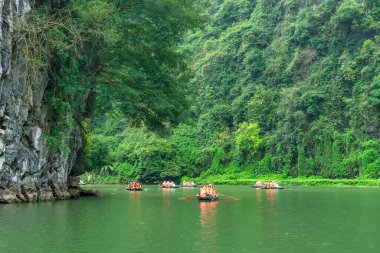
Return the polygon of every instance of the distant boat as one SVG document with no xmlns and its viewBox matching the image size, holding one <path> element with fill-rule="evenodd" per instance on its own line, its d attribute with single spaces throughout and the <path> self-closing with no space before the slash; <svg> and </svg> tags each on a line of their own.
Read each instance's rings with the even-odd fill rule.
<svg viewBox="0 0 380 253">
<path fill-rule="evenodd" d="M 214 197 L 210 195 L 209 196 L 203 197 L 197 196 L 198 201 L 211 201 L 209 202 L 213 201 L 216 201 L 220 198 L 216 197 Z"/>
<path fill-rule="evenodd" d="M 197 185 L 183 186 L 182 184 L 182 188 L 194 188 L 199 187 Z"/>
<path fill-rule="evenodd" d="M 276 189 L 281 190 L 279 189 L 284 189 L 284 187 L 268 187 L 262 186 L 264 187 L 260 187 L 260 189 Z"/>
<path fill-rule="evenodd" d="M 140 188 L 126 188 L 126 190 L 131 191 L 141 191 L 144 189 Z"/>
<path fill-rule="evenodd" d="M 256 182 L 254 185 L 252 185 L 253 188 L 260 189 L 284 189 L 284 187 L 278 186 L 278 183 L 270 181 L 268 181 L 264 184 L 261 183 L 261 181 Z M 277 185 L 277 187 L 273 186 L 269 186 L 272 185 Z"/>
<path fill-rule="evenodd" d="M 179 188 L 181 187 L 177 185 L 173 186 L 164 186 L 160 185 L 161 188 Z"/>
</svg>

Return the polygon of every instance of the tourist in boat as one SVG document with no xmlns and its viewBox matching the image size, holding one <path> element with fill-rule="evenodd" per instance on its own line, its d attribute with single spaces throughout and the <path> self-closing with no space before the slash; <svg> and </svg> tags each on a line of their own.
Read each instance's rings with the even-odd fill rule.
<svg viewBox="0 0 380 253">
<path fill-rule="evenodd" d="M 142 188 L 140 183 L 136 183 L 135 181 L 131 181 L 128 185 L 128 189 L 133 190 L 140 190 Z"/>
<path fill-rule="evenodd" d="M 207 195 L 206 189 L 203 187 L 201 187 L 200 190 L 200 196 L 202 197 L 206 197 Z"/>
<path fill-rule="evenodd" d="M 164 188 L 166 188 L 175 187 L 176 185 L 173 181 L 169 182 L 170 181 L 164 181 L 161 186 Z"/>
<path fill-rule="evenodd" d="M 211 185 L 206 185 L 202 187 L 200 187 L 200 190 L 198 194 L 198 197 L 206 197 L 210 196 L 215 198 L 219 196 L 218 195 L 215 188 Z"/>
<path fill-rule="evenodd" d="M 256 187 L 262 187 L 263 185 L 261 181 L 259 179 L 255 184 Z"/>
</svg>

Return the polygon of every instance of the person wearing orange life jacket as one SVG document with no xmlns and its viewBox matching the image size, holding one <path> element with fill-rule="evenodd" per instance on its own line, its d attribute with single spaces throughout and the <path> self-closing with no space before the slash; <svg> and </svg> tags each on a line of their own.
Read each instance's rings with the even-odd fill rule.
<svg viewBox="0 0 380 253">
<path fill-rule="evenodd" d="M 200 187 L 200 192 L 199 190 L 198 196 L 203 197 L 207 196 L 206 195 L 206 189 L 205 191 L 204 187 Z"/>
</svg>

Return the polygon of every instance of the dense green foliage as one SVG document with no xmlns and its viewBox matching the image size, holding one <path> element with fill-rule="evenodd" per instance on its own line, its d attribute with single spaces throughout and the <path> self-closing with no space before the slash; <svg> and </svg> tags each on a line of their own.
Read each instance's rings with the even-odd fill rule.
<svg viewBox="0 0 380 253">
<path fill-rule="evenodd" d="M 245 0 L 222 0 L 213 2 L 208 9 L 209 23 L 202 29 L 188 33 L 181 47 L 182 52 L 193 55 L 189 63 L 194 73 L 186 88 L 192 102 L 189 119 L 177 127 L 170 127 L 172 135 L 161 136 L 142 130 L 111 123 L 115 118 L 109 116 L 101 121 L 106 123 L 97 128 L 92 138 L 91 167 L 99 169 L 106 165 L 124 166 L 130 175 L 148 181 L 185 176 L 207 178 L 214 175 L 227 174 L 242 178 L 253 178 L 258 175 L 275 174 L 285 177 L 298 177 L 319 176 L 325 178 L 379 178 L 380 166 L 380 119 L 380 2 L 368 0 L 289 1 Z"/>
<path fill-rule="evenodd" d="M 203 1 L 171 0 L 70 0 L 45 0 L 36 2 L 27 19 L 20 22 L 20 32 L 15 35 L 15 43 L 24 56 L 26 64 L 26 76 L 33 85 L 40 83 L 41 72 L 50 74 L 45 99 L 50 108 L 49 120 L 51 128 L 46 138 L 52 152 L 62 152 L 72 139 L 71 134 L 77 120 L 82 125 L 84 119 L 92 114 L 95 108 L 99 114 L 111 111 L 120 111 L 129 124 L 142 125 L 151 129 L 159 130 L 179 122 L 188 105 L 182 86 L 189 77 L 185 58 L 178 49 L 178 44 L 188 30 L 199 26 L 202 21 L 200 8 Z"/>
</svg>

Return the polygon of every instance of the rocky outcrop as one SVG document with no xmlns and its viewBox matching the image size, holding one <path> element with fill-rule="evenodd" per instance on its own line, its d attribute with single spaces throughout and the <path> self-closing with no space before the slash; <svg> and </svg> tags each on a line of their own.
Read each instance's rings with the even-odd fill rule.
<svg viewBox="0 0 380 253">
<path fill-rule="evenodd" d="M 44 98 L 48 83 L 48 75 L 41 72 L 40 81 L 35 85 L 28 84 L 25 78 L 25 66 L 22 55 L 13 48 L 12 33 L 14 33 L 14 24 L 19 20 L 24 18 L 31 9 L 27 0 L 2 0 L 0 4 L 1 11 L 0 18 L 1 23 L 0 32 L 0 149 L 0 202 L 8 203 L 34 201 L 41 201 L 57 199 L 65 199 L 78 196 L 79 193 L 75 177 L 80 173 L 76 167 L 77 158 L 83 147 L 83 134 L 79 122 L 74 126 L 71 132 L 70 141 L 68 145 L 69 151 L 61 150 L 56 154 L 48 150 L 46 141 L 44 137 L 49 134 L 51 126 L 51 112 Z"/>
</svg>

